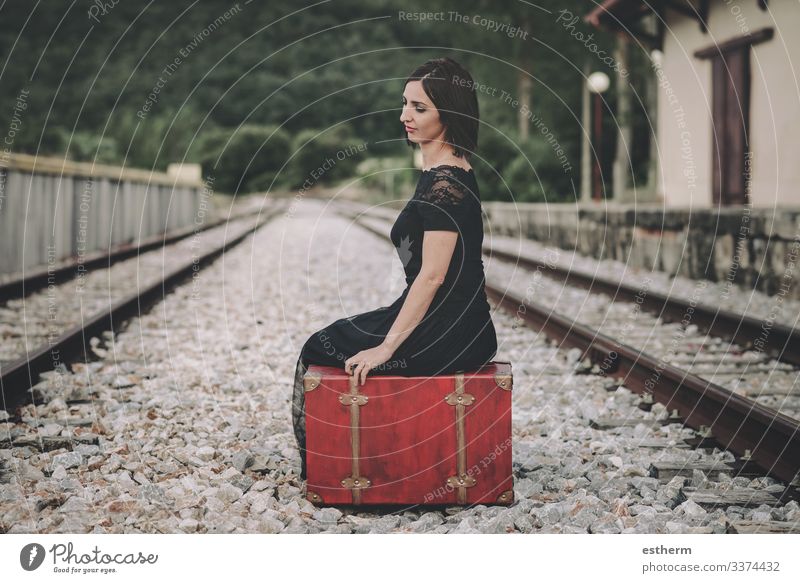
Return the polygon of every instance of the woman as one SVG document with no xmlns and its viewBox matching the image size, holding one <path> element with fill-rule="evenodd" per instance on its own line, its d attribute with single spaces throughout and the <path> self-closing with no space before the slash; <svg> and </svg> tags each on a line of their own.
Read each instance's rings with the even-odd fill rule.
<svg viewBox="0 0 800 583">
<path fill-rule="evenodd" d="M 391 238 L 404 265 L 407 286 L 399 298 L 389 306 L 338 320 L 310 336 L 303 346 L 296 367 L 293 398 L 293 427 L 301 454 L 301 478 L 306 479 L 304 397 L 303 377 L 309 364 L 341 366 L 363 385 L 368 373 L 407 376 L 432 376 L 476 369 L 495 357 L 497 341 L 484 288 L 485 281 L 482 257 L 483 225 L 478 185 L 469 161 L 477 145 L 479 115 L 477 97 L 471 75 L 451 58 L 429 60 L 413 72 L 405 84 L 401 121 L 405 127 L 407 143 L 413 148 L 421 147 L 424 167 L 413 196 L 398 216 L 391 230 Z"/>
</svg>

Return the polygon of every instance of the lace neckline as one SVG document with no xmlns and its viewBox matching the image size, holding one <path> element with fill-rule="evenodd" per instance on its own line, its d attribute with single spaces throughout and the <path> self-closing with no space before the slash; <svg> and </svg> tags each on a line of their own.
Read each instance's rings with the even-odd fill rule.
<svg viewBox="0 0 800 583">
<path fill-rule="evenodd" d="M 462 167 L 454 165 L 446 164 L 441 164 L 430 168 L 430 169 L 426 170 L 422 170 L 422 173 L 427 173 L 431 172 L 435 169 L 440 168 L 451 168 L 458 169 L 469 174 L 469 173 L 473 173 L 473 169 L 471 168 L 468 170 Z"/>
</svg>

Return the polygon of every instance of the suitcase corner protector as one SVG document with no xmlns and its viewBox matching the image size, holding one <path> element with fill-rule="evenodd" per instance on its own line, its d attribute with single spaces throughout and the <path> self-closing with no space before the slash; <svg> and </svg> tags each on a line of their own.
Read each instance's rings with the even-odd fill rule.
<svg viewBox="0 0 800 583">
<path fill-rule="evenodd" d="M 308 392 L 318 387 L 321 381 L 321 374 L 317 373 L 306 373 L 303 379 L 304 391 Z"/>
<path fill-rule="evenodd" d="M 507 391 L 511 391 L 513 384 L 513 377 L 509 374 L 504 374 L 498 373 L 494 375 L 494 379 L 496 384 L 499 388 Z"/>
<path fill-rule="evenodd" d="M 306 497 L 309 501 L 313 503 L 320 504 L 324 503 L 324 502 L 321 496 L 317 493 L 312 491 L 308 491 L 306 495 Z"/>
<path fill-rule="evenodd" d="M 513 490 L 506 490 L 500 494 L 497 498 L 497 502 L 501 504 L 510 504 L 514 502 L 514 494 Z"/>
</svg>

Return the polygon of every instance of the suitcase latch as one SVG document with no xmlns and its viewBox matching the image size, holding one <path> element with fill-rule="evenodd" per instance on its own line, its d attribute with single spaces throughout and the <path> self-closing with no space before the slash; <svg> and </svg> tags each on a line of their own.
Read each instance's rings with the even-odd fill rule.
<svg viewBox="0 0 800 583">
<path fill-rule="evenodd" d="M 361 394 L 341 394 L 338 398 L 342 404 L 347 406 L 352 405 L 356 405 L 361 406 L 367 404 L 368 400 L 368 396 Z"/>
<path fill-rule="evenodd" d="M 462 487 L 464 488 L 473 486 L 478 482 L 474 477 L 464 474 L 462 474 L 458 476 L 452 476 L 448 477 L 447 481 L 447 485 L 453 488 L 457 488 Z"/>
<path fill-rule="evenodd" d="M 341 481 L 342 486 L 349 489 L 367 488 L 371 485 L 371 481 L 363 477 L 349 477 Z"/>
<path fill-rule="evenodd" d="M 474 402 L 475 398 L 472 394 L 464 393 L 454 392 L 447 395 L 445 399 L 446 402 L 451 405 L 462 405 L 466 406 L 470 405 Z"/>
</svg>

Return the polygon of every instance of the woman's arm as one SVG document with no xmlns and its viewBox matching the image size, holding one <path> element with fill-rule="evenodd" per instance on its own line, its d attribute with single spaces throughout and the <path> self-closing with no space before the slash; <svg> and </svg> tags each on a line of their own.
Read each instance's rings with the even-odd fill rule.
<svg viewBox="0 0 800 583">
<path fill-rule="evenodd" d="M 458 233 L 454 231 L 424 231 L 423 243 L 422 264 L 420 271 L 411 286 L 401 309 L 396 319 L 382 344 L 388 348 L 394 353 L 397 349 L 413 331 L 425 315 L 439 287 L 443 284 L 457 241 Z"/>
<path fill-rule="evenodd" d="M 458 237 L 458 233 L 454 231 L 432 231 L 425 231 L 423 236 L 422 265 L 419 273 L 410 287 L 399 313 L 385 339 L 380 345 L 360 352 L 345 361 L 345 371 L 351 375 L 351 363 L 358 365 L 352 371 L 362 386 L 366 380 L 366 376 L 371 369 L 388 361 L 397 349 L 413 331 L 425 315 L 438 289 L 443 283 L 449 267 Z"/>
<path fill-rule="evenodd" d="M 419 196 L 419 212 L 423 226 L 422 265 L 391 328 L 380 345 L 360 352 L 345 361 L 345 371 L 350 374 L 351 362 L 357 365 L 353 372 L 363 386 L 369 370 L 386 362 L 415 329 L 427 312 L 437 291 L 444 281 L 457 243 L 461 221 L 466 208 L 463 203 L 466 197 L 466 187 L 456 176 L 453 169 L 445 169 L 437 173 L 429 188 Z"/>
</svg>

